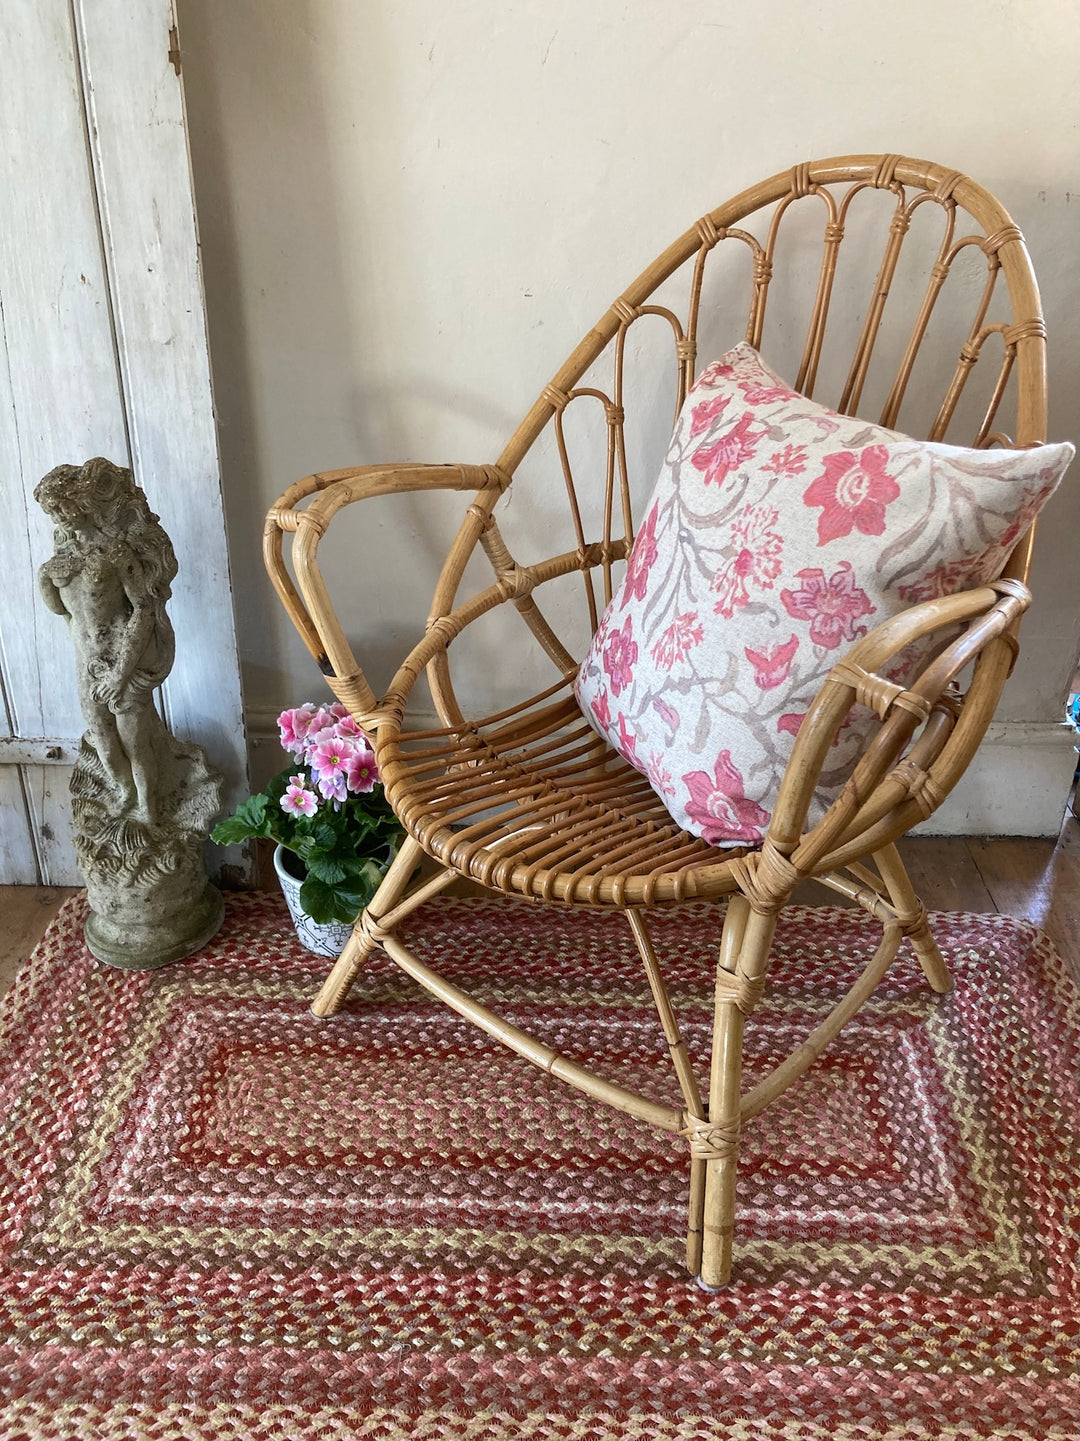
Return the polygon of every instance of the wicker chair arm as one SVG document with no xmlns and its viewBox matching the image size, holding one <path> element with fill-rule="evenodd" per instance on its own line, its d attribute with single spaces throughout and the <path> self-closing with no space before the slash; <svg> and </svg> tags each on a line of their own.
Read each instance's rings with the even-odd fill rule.
<svg viewBox="0 0 1080 1441">
<path fill-rule="evenodd" d="M 373 710 L 377 701 L 336 617 L 317 559 L 318 545 L 336 513 L 356 501 L 390 494 L 442 489 L 501 493 L 509 483 L 509 476 L 495 466 L 443 465 L 401 462 L 350 468 L 313 474 L 293 484 L 269 510 L 264 528 L 264 563 L 280 600 L 333 690 L 358 718 Z M 285 532 L 294 535 L 292 554 L 298 582 L 294 584 L 285 562 L 283 539 Z M 307 506 L 301 504 L 310 497 L 315 497 Z"/>
<path fill-rule="evenodd" d="M 968 592 L 924 602 L 886 620 L 859 641 L 833 667 L 804 719 L 787 767 L 769 829 L 769 843 L 805 874 L 832 867 L 884 845 L 936 809 L 962 774 L 990 720 L 1017 653 L 1016 628 L 1031 599 L 1028 588 L 1015 579 L 1003 579 Z M 803 833 L 808 808 L 830 747 L 853 702 L 868 705 L 882 718 L 882 725 L 870 741 L 839 797 L 810 832 Z M 884 679 L 876 671 L 912 641 L 959 622 L 966 627 L 906 688 Z M 962 699 L 952 682 L 968 664 L 979 661 L 967 698 Z M 925 721 L 924 731 L 905 759 L 902 755 L 917 727 Z"/>
</svg>

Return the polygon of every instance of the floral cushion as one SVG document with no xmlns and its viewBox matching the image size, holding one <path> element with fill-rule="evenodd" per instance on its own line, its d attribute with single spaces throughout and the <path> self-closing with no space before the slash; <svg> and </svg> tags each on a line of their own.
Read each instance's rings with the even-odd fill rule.
<svg viewBox="0 0 1080 1441">
<path fill-rule="evenodd" d="M 1012 546 L 1053 491 L 1074 452 L 1068 443 L 1018 451 L 977 450 L 917 441 L 828 409 L 792 391 L 744 342 L 703 372 L 687 398 L 619 589 L 601 620 L 577 679 L 577 700 L 594 727 L 649 780 L 679 824 L 717 846 L 748 845 L 762 839 L 799 726 L 828 671 L 848 645 L 885 618 L 917 602 L 970 588 L 997 577 Z M 810 818 L 815 821 L 837 795 L 874 719 L 854 710 L 830 754 Z M 903 680 L 934 641 L 901 655 L 890 678 Z"/>
</svg>

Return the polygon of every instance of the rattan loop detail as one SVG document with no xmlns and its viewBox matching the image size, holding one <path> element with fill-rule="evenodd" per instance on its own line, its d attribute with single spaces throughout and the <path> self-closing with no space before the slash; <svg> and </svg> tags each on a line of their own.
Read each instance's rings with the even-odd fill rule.
<svg viewBox="0 0 1080 1441">
<path fill-rule="evenodd" d="M 910 799 L 915 802 L 924 818 L 928 818 L 941 804 L 945 797 L 945 793 L 928 772 L 922 769 L 910 759 L 906 759 L 893 768 L 890 777 L 903 785 Z"/>
<path fill-rule="evenodd" d="M 496 464 L 486 464 L 480 468 L 488 484 L 488 488 L 497 489 L 500 493 L 506 490 L 512 482 L 513 476 Z"/>
<path fill-rule="evenodd" d="M 893 187 L 895 180 L 895 170 L 901 158 L 898 154 L 890 154 L 882 157 L 875 173 L 872 183 L 875 188 L 884 189 Z"/>
<path fill-rule="evenodd" d="M 944 174 L 932 193 L 935 199 L 943 203 L 950 199 L 957 185 L 966 178 L 963 172 L 954 170 Z"/>
<path fill-rule="evenodd" d="M 326 683 L 338 699 L 354 717 L 359 718 L 369 702 L 364 698 L 369 694 L 364 676 L 359 672 L 354 672 L 347 676 L 341 677 L 331 674 L 325 676 Z"/>
<path fill-rule="evenodd" d="M 753 265 L 753 285 L 758 286 L 766 285 L 770 282 L 772 275 L 772 263 L 764 253 L 755 253 Z"/>
<path fill-rule="evenodd" d="M 900 925 L 901 932 L 905 937 L 910 936 L 920 931 L 927 925 L 927 911 L 923 902 L 917 898 L 914 907 L 901 913 L 897 912 L 897 919 Z"/>
<path fill-rule="evenodd" d="M 1002 332 L 1005 344 L 1010 347 L 1015 346 L 1018 341 L 1033 338 L 1046 339 L 1047 331 L 1044 320 L 1040 317 L 1030 319 L 1005 327 Z"/>
<path fill-rule="evenodd" d="M 793 167 L 791 174 L 791 193 L 796 198 L 804 198 L 811 193 L 812 186 L 810 178 L 810 166 L 808 161 Z"/>
<path fill-rule="evenodd" d="M 731 1126 L 722 1126 L 693 1116 L 686 1127 L 679 1131 L 679 1135 L 687 1139 L 692 1157 L 700 1161 L 728 1160 L 737 1158 L 739 1143 L 739 1122 Z"/>
<path fill-rule="evenodd" d="M 387 938 L 393 934 L 393 928 L 384 928 L 377 919 L 373 916 L 369 910 L 365 910 L 360 917 L 358 924 L 364 935 L 375 945 L 381 945 Z"/>
<path fill-rule="evenodd" d="M 764 975 L 754 978 L 750 978 L 738 971 L 733 972 L 718 966 L 716 973 L 715 992 L 717 1002 L 734 1004 L 746 1016 L 751 1015 L 759 1003 L 764 990 L 765 982 Z"/>
<path fill-rule="evenodd" d="M 541 393 L 542 397 L 558 412 L 563 411 L 570 402 L 571 397 L 567 392 L 552 384 L 547 384 Z"/>
<path fill-rule="evenodd" d="M 845 231 L 844 224 L 837 222 L 829 222 L 824 229 L 824 241 L 826 245 L 839 245 L 844 237 Z"/>
<path fill-rule="evenodd" d="M 623 425 L 625 420 L 625 412 L 622 406 L 611 404 L 606 404 L 605 409 L 606 421 L 609 427 L 618 427 Z"/>
<path fill-rule="evenodd" d="M 923 721 L 930 713 L 931 703 L 923 697 L 862 668 L 845 658 L 833 665 L 829 679 L 853 687 L 857 702 L 875 711 L 882 719 L 886 718 L 893 707 L 907 710 Z"/>
<path fill-rule="evenodd" d="M 632 305 L 621 296 L 611 306 L 612 310 L 624 325 L 628 325 L 638 318 L 641 313 L 639 307 Z"/>
<path fill-rule="evenodd" d="M 1012 241 L 1023 239 L 1021 231 L 1014 225 L 1009 225 L 1001 228 L 981 241 L 981 248 L 988 254 L 995 254 L 1006 244 Z"/>
<path fill-rule="evenodd" d="M 718 229 L 710 216 L 706 215 L 697 220 L 695 227 L 704 247 L 709 250 L 714 247 L 720 239 L 724 238 L 726 231 Z"/>
<path fill-rule="evenodd" d="M 800 873 L 790 860 L 778 850 L 773 842 L 767 837 L 760 851 L 732 859 L 729 863 L 736 883 L 749 902 L 753 910 L 767 914 L 779 909 L 800 878 Z"/>
<path fill-rule="evenodd" d="M 1030 604 L 1031 594 L 1029 589 L 1023 582 L 1013 578 L 1003 576 L 989 583 L 989 588 L 997 592 L 1004 597 L 1012 598 L 1022 602 L 1025 607 Z"/>
<path fill-rule="evenodd" d="M 676 340 L 675 345 L 676 358 L 683 363 L 689 362 L 693 363 L 696 357 L 697 349 L 693 340 L 687 337 Z"/>
</svg>

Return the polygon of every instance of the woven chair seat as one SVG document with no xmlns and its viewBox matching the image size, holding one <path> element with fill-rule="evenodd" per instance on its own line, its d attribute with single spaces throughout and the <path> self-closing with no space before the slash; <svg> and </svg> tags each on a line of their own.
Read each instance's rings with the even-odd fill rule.
<svg viewBox="0 0 1080 1441">
<path fill-rule="evenodd" d="M 735 888 L 728 859 L 745 854 L 745 847 L 721 852 L 676 825 L 646 779 L 595 733 L 582 715 L 566 682 L 509 711 L 454 727 L 401 733 L 391 744 L 378 746 L 378 758 L 389 796 L 403 824 L 425 849 L 458 873 L 508 893 L 586 905 L 650 905 L 723 895 Z"/>
</svg>

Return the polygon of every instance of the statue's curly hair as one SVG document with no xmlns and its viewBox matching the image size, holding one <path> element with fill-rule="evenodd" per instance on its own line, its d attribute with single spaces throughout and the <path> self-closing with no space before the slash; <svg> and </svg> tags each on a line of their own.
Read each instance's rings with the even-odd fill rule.
<svg viewBox="0 0 1080 1441">
<path fill-rule="evenodd" d="M 54 562 L 74 573 L 85 560 L 88 551 L 106 550 L 121 541 L 140 563 L 149 594 L 164 607 L 178 569 L 173 547 L 156 514 L 151 511 L 144 492 L 134 483 L 131 472 L 102 457 L 95 457 L 81 466 L 61 465 L 50 471 L 35 488 L 34 497 L 56 525 Z M 73 509 L 93 522 L 89 537 L 78 540 L 64 517 Z"/>
</svg>

